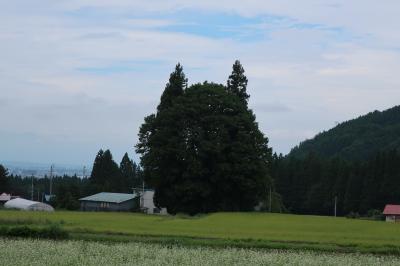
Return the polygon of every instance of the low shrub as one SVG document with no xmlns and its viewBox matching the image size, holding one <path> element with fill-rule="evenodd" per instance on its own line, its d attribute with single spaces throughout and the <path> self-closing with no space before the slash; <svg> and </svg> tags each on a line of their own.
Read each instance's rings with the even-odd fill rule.
<svg viewBox="0 0 400 266">
<path fill-rule="evenodd" d="M 33 238 L 55 239 L 56 240 L 63 239 L 67 239 L 69 236 L 68 232 L 62 228 L 57 224 L 52 224 L 45 227 L 34 227 L 25 225 L 21 226 L 13 226 L 9 227 L 5 226 L 0 227 L 0 236 L 10 237 Z"/>
<path fill-rule="evenodd" d="M 381 210 L 373 209 L 369 209 L 367 213 L 367 217 L 373 220 L 384 220 L 385 216 L 383 214 Z"/>
<path fill-rule="evenodd" d="M 353 212 L 351 211 L 350 213 L 346 215 L 346 218 L 352 219 L 356 219 L 360 218 L 360 216 L 357 212 Z"/>
</svg>

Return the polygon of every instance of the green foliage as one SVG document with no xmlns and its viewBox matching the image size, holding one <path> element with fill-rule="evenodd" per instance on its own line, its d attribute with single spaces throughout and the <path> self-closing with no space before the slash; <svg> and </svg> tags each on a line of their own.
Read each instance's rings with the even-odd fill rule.
<svg viewBox="0 0 400 266">
<path fill-rule="evenodd" d="M 385 216 L 383 214 L 382 210 L 372 209 L 371 209 L 367 211 L 367 216 L 369 219 L 376 220 L 385 220 Z"/>
<path fill-rule="evenodd" d="M 104 191 L 111 192 L 119 192 L 120 188 L 123 186 L 123 182 L 121 174 L 118 166 L 113 159 L 112 155 L 109 149 L 105 151 L 100 150 L 97 155 L 94 162 L 92 172 L 89 180 L 91 181 L 95 188 L 95 192 L 100 192 Z"/>
<path fill-rule="evenodd" d="M 91 190 L 88 178 L 82 179 L 76 176 L 68 177 L 67 175 L 62 177 L 53 177 L 53 189 L 55 197 L 52 197 L 50 203 L 55 208 L 71 210 L 76 210 L 80 208 L 80 204 L 78 199 L 86 195 Z"/>
<path fill-rule="evenodd" d="M 142 154 L 141 161 L 148 184 L 155 188 L 155 202 L 160 207 L 166 207 L 170 213 L 182 212 L 192 214 L 206 212 L 252 210 L 262 199 L 271 183 L 268 171 L 268 165 L 271 155 L 271 151 L 267 144 L 268 140 L 259 130 L 253 113 L 236 93 L 232 93 L 223 85 L 206 82 L 202 84 L 196 84 L 185 89 L 181 86 L 183 94 L 174 94 L 167 104 L 162 103 L 166 98 L 162 96 L 157 114 L 146 117 L 139 133 L 139 142 L 137 146 L 137 152 Z M 228 84 L 235 84 L 245 91 L 245 86 L 241 77 L 239 86 L 235 81 Z M 180 73 L 181 82 L 184 78 L 184 74 Z M 175 77 L 176 70 L 170 77 Z"/>
<path fill-rule="evenodd" d="M 8 192 L 9 188 L 9 182 L 8 171 L 4 166 L 0 164 L 0 194 L 4 192 Z"/>
<path fill-rule="evenodd" d="M 284 205 L 292 212 L 297 213 L 332 215 L 334 210 L 334 199 L 337 198 L 337 211 L 338 215 L 344 215 L 352 212 L 356 212 L 366 216 L 369 209 L 377 209 L 382 211 L 386 204 L 393 204 L 400 203 L 400 152 L 394 151 L 380 152 L 370 159 L 362 162 L 354 162 L 337 158 L 326 159 L 311 153 L 303 159 L 298 159 L 292 156 L 286 158 L 274 156 L 273 164 L 274 168 L 273 175 L 277 190 L 282 196 Z"/>
<path fill-rule="evenodd" d="M 346 218 L 352 219 L 356 219 L 360 218 L 360 217 L 359 213 L 351 211 L 350 213 L 346 215 Z"/>
<path fill-rule="evenodd" d="M 35 238 L 41 238 L 58 240 L 63 239 L 67 239 L 69 236 L 68 232 L 61 228 L 61 226 L 57 224 L 53 224 L 43 227 L 37 227 L 25 225 L 19 226 L 4 226 L 0 227 L 0 236 L 7 237 Z"/>
<path fill-rule="evenodd" d="M 127 153 L 126 152 L 122 159 L 119 167 L 121 175 L 122 181 L 122 183 L 120 187 L 120 192 L 125 192 L 127 193 L 132 192 L 132 188 L 135 187 L 141 187 L 142 185 L 142 177 L 140 168 L 139 168 L 134 161 L 130 159 Z"/>
<path fill-rule="evenodd" d="M 184 73 L 183 72 L 183 67 L 178 63 L 175 68 L 175 71 L 170 74 L 169 82 L 167 84 L 163 93 L 161 97 L 160 103 L 157 108 L 158 112 L 162 111 L 164 109 L 168 108 L 172 106 L 173 102 L 177 97 L 182 95 L 187 86 L 187 80 Z"/>
<path fill-rule="evenodd" d="M 370 158 L 380 151 L 386 151 L 400 148 L 400 105 L 381 112 L 375 111 L 355 119 L 344 122 L 325 132 L 320 133 L 312 139 L 303 142 L 292 150 L 289 155 L 298 158 L 305 158 L 311 152 L 315 153 L 319 156 L 326 157 L 338 157 L 349 160 L 364 160 Z"/>
<path fill-rule="evenodd" d="M 236 95 L 241 99 L 243 103 L 247 104 L 247 101 L 250 96 L 247 93 L 247 86 L 248 80 L 244 73 L 245 72 L 240 62 L 241 61 L 236 60 L 233 66 L 232 72 L 228 79 L 227 84 L 227 88 L 228 92 L 229 92 Z"/>
</svg>

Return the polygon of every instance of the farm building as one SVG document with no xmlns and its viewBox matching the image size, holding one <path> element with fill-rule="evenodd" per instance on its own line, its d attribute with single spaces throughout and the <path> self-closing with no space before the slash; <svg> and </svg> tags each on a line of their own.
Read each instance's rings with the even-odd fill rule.
<svg viewBox="0 0 400 266">
<path fill-rule="evenodd" d="M 130 211 L 135 209 L 139 209 L 144 212 L 150 214 L 156 213 L 161 214 L 166 214 L 166 210 L 162 209 L 156 208 L 153 201 L 154 191 L 152 190 L 145 190 L 139 194 L 137 193 L 133 194 L 123 193 L 113 193 L 103 192 L 83 198 L 79 199 L 82 211 Z"/>
<path fill-rule="evenodd" d="M 96 194 L 79 199 L 82 212 L 83 211 L 129 211 L 135 208 L 135 194 L 119 193 L 114 193 L 102 192 L 97 194 Z"/>
<path fill-rule="evenodd" d="M 20 198 L 16 198 L 8 201 L 4 204 L 4 208 L 15 209 L 33 211 L 54 211 L 53 207 L 47 204 L 39 202 L 33 201 L 28 200 Z"/>
<path fill-rule="evenodd" d="M 385 206 L 383 213 L 385 215 L 387 223 L 388 222 L 400 222 L 400 205 L 393 205 L 389 204 Z"/>
</svg>

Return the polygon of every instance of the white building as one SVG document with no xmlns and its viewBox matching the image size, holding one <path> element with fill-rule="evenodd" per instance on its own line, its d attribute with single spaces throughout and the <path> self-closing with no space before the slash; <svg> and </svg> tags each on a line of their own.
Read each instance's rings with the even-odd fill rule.
<svg viewBox="0 0 400 266">
<path fill-rule="evenodd" d="M 4 204 L 4 207 L 10 209 L 15 209 L 31 211 L 54 211 L 53 207 L 47 204 L 39 202 L 33 201 L 28 200 L 20 198 L 16 198 L 8 201 Z"/>
<path fill-rule="evenodd" d="M 145 190 L 140 192 L 140 206 L 142 211 L 148 214 L 167 214 L 167 212 L 166 208 L 158 208 L 155 206 L 153 198 L 154 198 L 154 190 L 150 190 L 146 189 Z"/>
</svg>

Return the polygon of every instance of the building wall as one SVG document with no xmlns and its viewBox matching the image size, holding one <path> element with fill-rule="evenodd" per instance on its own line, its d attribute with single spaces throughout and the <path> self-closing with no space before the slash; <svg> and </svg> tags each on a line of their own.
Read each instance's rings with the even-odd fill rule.
<svg viewBox="0 0 400 266">
<path fill-rule="evenodd" d="M 92 201 L 81 201 L 80 203 L 82 212 L 83 211 L 129 211 L 133 209 L 134 207 L 134 199 L 119 203 L 104 202 Z"/>
<path fill-rule="evenodd" d="M 400 222 L 400 216 L 398 215 L 386 215 L 386 221 L 389 222 Z"/>
<path fill-rule="evenodd" d="M 150 190 L 148 190 L 144 192 L 143 197 L 143 201 L 141 206 L 143 207 L 144 211 L 148 214 L 167 214 L 167 210 L 164 208 L 160 209 L 155 206 L 153 198 L 154 198 L 154 191 Z"/>
</svg>

